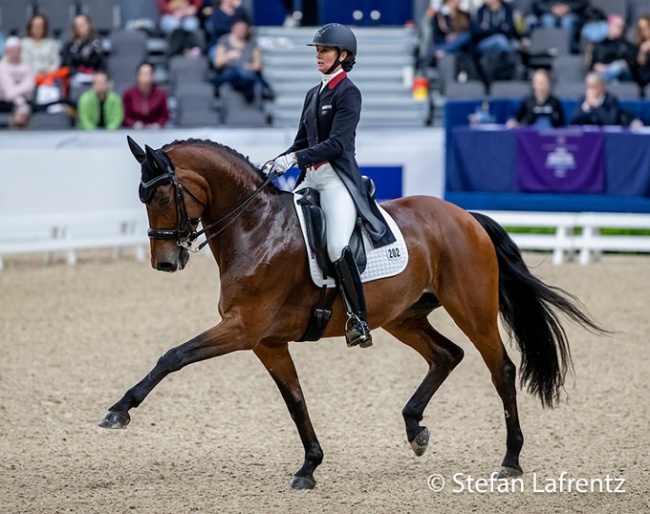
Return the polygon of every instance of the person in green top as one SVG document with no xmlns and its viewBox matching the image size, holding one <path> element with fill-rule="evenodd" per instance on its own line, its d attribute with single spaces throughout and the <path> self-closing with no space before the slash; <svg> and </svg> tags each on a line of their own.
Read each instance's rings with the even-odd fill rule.
<svg viewBox="0 0 650 514">
<path fill-rule="evenodd" d="M 103 128 L 110 130 L 114 130 L 121 127 L 124 115 L 122 99 L 118 94 L 110 90 L 110 81 L 108 75 L 105 71 L 97 71 L 94 75 L 92 89 L 83 93 L 79 99 L 77 107 L 78 119 L 78 128 L 88 130 Z"/>
</svg>

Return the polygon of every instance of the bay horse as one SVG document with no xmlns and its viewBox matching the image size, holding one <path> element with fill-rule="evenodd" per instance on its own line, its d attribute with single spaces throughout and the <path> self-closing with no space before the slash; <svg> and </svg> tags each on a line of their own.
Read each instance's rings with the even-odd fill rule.
<svg viewBox="0 0 650 514">
<path fill-rule="evenodd" d="M 196 237 L 199 220 L 205 228 L 206 240 L 220 270 L 221 293 L 218 307 L 222 322 L 165 353 L 152 370 L 109 409 L 99 424 L 106 428 L 126 428 L 130 420 L 129 411 L 139 405 L 162 379 L 190 364 L 240 350 L 252 350 L 273 377 L 299 432 L 305 452 L 303 464 L 289 483 L 293 489 L 312 489 L 315 485 L 314 471 L 321 463 L 324 455 L 312 425 L 288 344 L 299 339 L 308 325 L 311 307 L 318 302 L 320 291 L 310 279 L 306 249 L 290 193 L 278 190 L 269 178 L 236 151 L 214 142 L 193 139 L 173 142 L 157 150 L 145 146 L 145 151 L 129 137 L 130 150 L 141 166 L 140 196 L 148 212 L 152 268 L 170 272 L 184 269 L 189 257 L 188 248 Z M 503 477 L 522 474 L 519 458 L 523 443 L 516 401 L 516 370 L 505 349 L 497 324 L 499 313 L 521 352 L 520 382 L 546 406 L 552 406 L 559 400 L 566 374 L 572 365 L 569 345 L 557 311 L 592 331 L 603 331 L 582 309 L 574 296 L 545 284 L 530 273 L 518 248 L 502 227 L 486 216 L 469 212 L 440 199 L 426 196 L 412 196 L 382 203 L 383 208 L 394 218 L 404 235 L 409 255 L 408 265 L 400 275 L 364 284 L 371 329 L 382 328 L 420 354 L 429 365 L 427 374 L 403 410 L 407 439 L 418 457 L 428 448 L 429 432 L 421 423 L 425 409 L 437 389 L 463 358 L 463 350 L 431 326 L 427 316 L 436 308 L 443 307 L 480 353 L 491 374 L 492 382 L 503 404 L 507 434 L 506 451 L 500 470 Z M 338 296 L 324 337 L 342 336 L 347 314 L 343 302 Z"/>
</svg>

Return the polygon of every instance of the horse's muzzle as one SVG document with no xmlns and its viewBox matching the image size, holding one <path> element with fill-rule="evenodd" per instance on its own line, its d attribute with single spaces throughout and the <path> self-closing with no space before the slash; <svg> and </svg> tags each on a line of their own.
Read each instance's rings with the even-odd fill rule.
<svg viewBox="0 0 650 514">
<path fill-rule="evenodd" d="M 162 256 L 153 260 L 152 265 L 156 270 L 168 272 L 175 272 L 184 269 L 189 259 L 189 253 L 186 248 L 177 247 L 171 252 L 171 255 Z"/>
</svg>

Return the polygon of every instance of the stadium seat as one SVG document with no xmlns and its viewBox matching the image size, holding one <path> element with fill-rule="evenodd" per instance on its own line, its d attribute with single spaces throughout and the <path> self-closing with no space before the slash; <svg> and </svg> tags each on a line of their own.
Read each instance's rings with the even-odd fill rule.
<svg viewBox="0 0 650 514">
<path fill-rule="evenodd" d="M 33 14 L 34 10 L 34 6 L 32 2 L 24 0 L 0 0 L 0 30 L 7 36 L 11 35 L 24 36 L 27 22 Z"/>
<path fill-rule="evenodd" d="M 219 120 L 217 114 L 213 109 L 214 90 L 211 84 L 194 82 L 188 83 L 182 82 L 174 93 L 177 103 L 177 109 L 178 115 L 177 124 L 181 127 L 213 126 L 219 124 Z"/>
<path fill-rule="evenodd" d="M 61 36 L 65 32 L 70 30 L 72 21 L 77 12 L 77 4 L 72 0 L 39 0 L 37 4 L 37 12 L 47 17 L 51 35 L 57 38 Z"/>
<path fill-rule="evenodd" d="M 590 0 L 590 5 L 601 10 L 607 15 L 612 14 L 616 14 L 622 16 L 628 22 L 628 15 L 630 12 L 628 0 Z"/>
<path fill-rule="evenodd" d="M 228 84 L 224 84 L 219 89 L 219 95 L 222 101 L 222 113 L 224 125 L 235 126 L 259 127 L 267 125 L 266 118 L 261 108 L 260 101 L 255 101 L 249 104 L 245 100 L 242 94 L 236 91 Z"/>
<path fill-rule="evenodd" d="M 143 61 L 140 55 L 123 55 L 111 56 L 108 61 L 108 65 L 112 82 L 113 82 L 113 89 L 121 95 L 122 95 L 127 88 L 135 84 L 138 65 Z"/>
<path fill-rule="evenodd" d="M 553 60 L 552 69 L 552 74 L 556 83 L 567 82 L 579 82 L 583 81 L 587 70 L 585 66 L 584 56 L 578 55 L 561 55 Z"/>
<path fill-rule="evenodd" d="M 608 91 L 614 95 L 620 100 L 637 100 L 641 97 L 641 92 L 639 86 L 636 82 L 616 82 L 608 85 Z"/>
<path fill-rule="evenodd" d="M 452 83 L 447 83 L 445 90 L 445 96 L 447 101 L 462 100 L 471 100 L 484 98 L 486 96 L 485 87 L 483 83 L 479 81 L 470 81 L 463 83 L 454 82 Z"/>
<path fill-rule="evenodd" d="M 121 23 L 120 18 L 120 7 L 117 0 L 81 0 L 81 12 L 86 15 L 92 20 L 95 27 L 100 33 L 105 34 L 109 33 L 114 29 L 120 27 Z"/>
<path fill-rule="evenodd" d="M 531 57 L 535 58 L 547 56 L 553 57 L 568 54 L 569 50 L 568 44 L 569 38 L 567 29 L 557 28 L 537 27 L 532 31 L 530 39 L 531 42 L 529 50 Z"/>
<path fill-rule="evenodd" d="M 181 56 L 174 56 L 168 61 L 169 73 L 169 78 L 173 86 L 178 83 L 182 82 L 199 83 L 205 82 L 207 70 L 207 61 L 202 58 L 193 58 Z"/>
<path fill-rule="evenodd" d="M 111 45 L 111 56 L 119 56 L 130 55 L 137 56 L 139 59 L 144 60 L 147 54 L 147 37 L 144 32 L 137 30 L 113 30 L 110 35 Z"/>
<path fill-rule="evenodd" d="M 63 130 L 72 128 L 72 120 L 67 114 L 62 112 L 58 113 L 36 112 L 30 118 L 28 128 L 32 130 Z"/>
<path fill-rule="evenodd" d="M 554 91 L 555 96 L 565 99 L 570 99 L 577 100 L 585 96 L 585 84 L 583 80 L 579 82 L 560 82 L 555 86 Z"/>
<path fill-rule="evenodd" d="M 495 98 L 514 98 L 519 99 L 528 95 L 531 91 L 531 86 L 529 82 L 525 81 L 516 81 L 495 81 L 490 86 L 490 95 Z"/>
</svg>

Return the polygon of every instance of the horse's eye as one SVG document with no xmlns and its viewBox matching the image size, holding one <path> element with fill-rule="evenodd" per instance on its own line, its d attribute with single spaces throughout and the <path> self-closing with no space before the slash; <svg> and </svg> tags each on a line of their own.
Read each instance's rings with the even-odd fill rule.
<svg viewBox="0 0 650 514">
<path fill-rule="evenodd" d="M 170 204 L 171 202 L 171 196 L 165 195 L 156 199 L 158 204 L 160 207 L 164 207 Z"/>
</svg>

